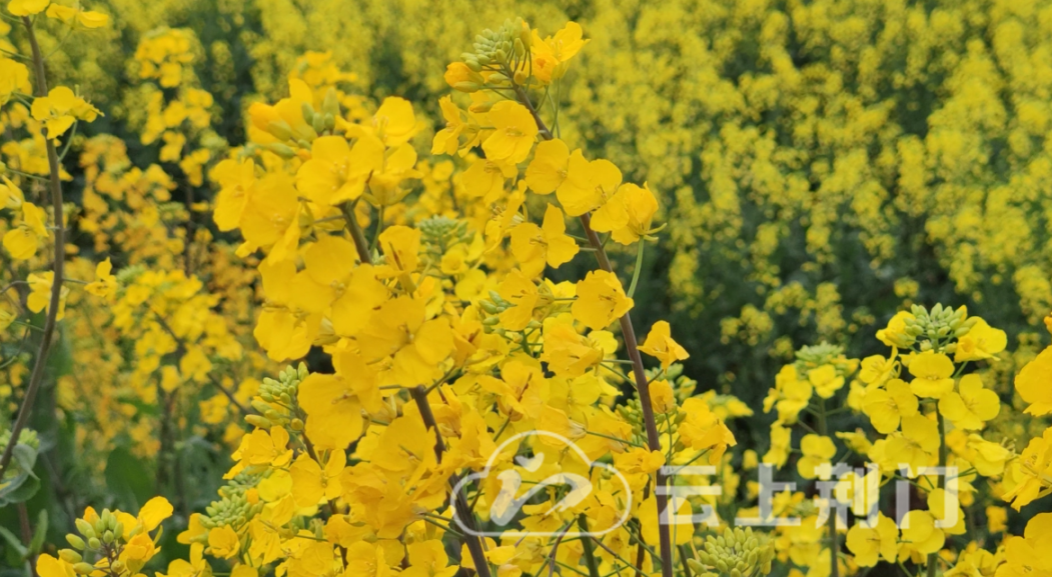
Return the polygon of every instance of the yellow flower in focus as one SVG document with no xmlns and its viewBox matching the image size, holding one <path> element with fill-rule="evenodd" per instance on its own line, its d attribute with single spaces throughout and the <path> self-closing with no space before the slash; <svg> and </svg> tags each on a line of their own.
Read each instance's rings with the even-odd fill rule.
<svg viewBox="0 0 1052 577">
<path fill-rule="evenodd" d="M 1029 406 L 1025 409 L 1025 413 L 1035 416 L 1042 416 L 1052 413 L 1052 387 L 1048 386 L 1052 378 L 1052 347 L 1047 347 L 1038 354 L 1035 358 L 1025 365 L 1015 377 L 1014 382 L 1015 389 L 1019 395 Z"/>
<path fill-rule="evenodd" d="M 11 0 L 7 6 L 8 11 L 13 15 L 18 16 L 28 16 L 42 12 L 48 5 L 51 0 Z"/>
<path fill-rule="evenodd" d="M 874 355 L 866 358 L 861 361 L 859 379 L 864 383 L 873 387 L 878 387 L 882 385 L 889 379 L 898 377 L 899 365 L 897 358 L 897 349 L 893 347 L 893 351 L 890 357 L 886 358 L 881 355 Z"/>
<path fill-rule="evenodd" d="M 1011 577 L 1024 575 L 1037 576 L 1052 574 L 1052 560 L 1047 553 L 1052 545 L 1052 513 L 1039 513 L 1029 520 L 1024 531 L 1024 536 L 1012 536 L 1006 540 L 1004 554 L 1005 564 L 998 568 L 997 577 Z"/>
<path fill-rule="evenodd" d="M 510 302 L 512 306 L 499 313 L 499 318 L 501 326 L 510 331 L 520 331 L 525 329 L 534 318 L 534 311 L 540 302 L 540 295 L 537 286 L 531 278 L 526 276 L 517 269 L 513 269 L 505 278 L 499 286 L 498 292 L 502 298 Z"/>
<path fill-rule="evenodd" d="M 418 266 L 421 235 L 421 231 L 404 226 L 396 225 L 385 229 L 379 238 L 379 244 L 386 258 L 386 264 L 392 271 L 393 276 L 415 272 Z"/>
<path fill-rule="evenodd" d="M 906 311 L 899 311 L 890 320 L 886 328 L 879 330 L 876 334 L 877 339 L 889 347 L 908 348 L 916 339 L 905 332 L 906 327 L 905 322 L 908 319 L 915 319 L 914 315 Z"/>
<path fill-rule="evenodd" d="M 573 238 L 565 234 L 566 228 L 562 211 L 553 204 L 548 204 L 541 227 L 529 222 L 518 225 L 511 230 L 511 248 L 515 258 L 519 260 L 522 272 L 531 278 L 543 273 L 545 264 L 555 268 L 570 261 L 579 252 L 579 248 Z"/>
<path fill-rule="evenodd" d="M 626 245 L 641 241 L 643 237 L 653 232 L 651 226 L 653 218 L 658 209 L 658 203 L 652 192 L 645 184 L 641 187 L 631 183 L 627 183 L 620 186 L 614 198 L 620 197 L 620 202 L 624 209 L 627 220 L 623 226 L 615 228 L 611 231 L 613 240 L 621 244 Z M 596 213 L 593 222 L 593 228 L 598 231 L 596 221 L 600 220 L 602 209 Z M 613 204 L 613 200 L 608 204 Z"/>
<path fill-rule="evenodd" d="M 47 216 L 44 210 L 29 202 L 23 202 L 22 206 L 22 222 L 7 232 L 3 238 L 3 245 L 14 260 L 26 260 L 30 258 L 36 253 L 41 241 L 49 237 L 49 233 L 46 227 L 46 220 Z"/>
<path fill-rule="evenodd" d="M 143 505 L 139 512 L 137 519 L 145 531 L 152 531 L 158 527 L 160 523 L 171 516 L 174 510 L 173 507 L 167 499 L 161 496 L 157 496 L 152 498 Z"/>
<path fill-rule="evenodd" d="M 383 385 L 396 384 L 407 386 L 430 383 L 442 374 L 441 364 L 454 351 L 454 336 L 447 317 L 428 318 L 423 301 L 407 297 L 399 297 L 386 302 L 378 308 L 362 331 L 358 339 L 360 350 L 368 362 L 377 362 L 390 357 L 392 362 L 391 372 L 383 379 Z"/>
<path fill-rule="evenodd" d="M 108 258 L 96 265 L 96 280 L 86 285 L 85 290 L 91 294 L 100 297 L 108 297 L 113 295 L 116 291 L 117 285 L 117 281 L 115 276 L 111 274 L 112 266 L 110 259 Z"/>
<path fill-rule="evenodd" d="M 941 442 L 937 422 L 919 414 L 911 416 L 904 416 L 901 420 L 901 433 L 889 436 L 887 442 L 885 456 L 890 462 L 892 468 L 898 468 L 899 464 L 911 466 L 911 475 L 916 475 L 919 469 L 930 465 L 934 453 L 938 451 Z"/>
<path fill-rule="evenodd" d="M 610 160 L 598 159 L 590 162 L 586 160 L 580 150 L 576 150 L 569 156 L 566 178 L 556 190 L 557 197 L 568 215 L 573 216 L 580 216 L 602 206 L 616 191 L 621 184 L 622 178 L 621 172 Z M 611 222 L 610 230 L 624 226 L 625 221 Z"/>
<path fill-rule="evenodd" d="M 352 148 L 344 137 L 336 136 L 323 136 L 316 139 L 312 145 L 310 159 L 302 164 L 296 174 L 296 187 L 303 195 L 320 204 L 327 205 L 336 205 L 349 200 L 357 199 L 363 192 L 370 174 L 383 168 L 384 144 L 376 138 L 368 135 L 362 135 Z"/>
<path fill-rule="evenodd" d="M 495 161 L 504 161 L 516 164 L 522 162 L 528 157 L 538 133 L 538 127 L 532 115 L 526 107 L 514 101 L 501 101 L 494 105 L 489 113 L 489 119 L 495 130 L 482 142 L 482 147 L 486 154 L 487 159 Z"/>
<path fill-rule="evenodd" d="M 5 175 L 2 178 L 4 184 L 0 186 L 0 209 L 5 208 L 15 209 L 21 207 L 25 200 L 24 194 L 20 188 Z"/>
<path fill-rule="evenodd" d="M 897 558 L 899 530 L 894 521 L 878 512 L 878 520 L 875 527 L 867 527 L 860 521 L 851 527 L 846 536 L 846 544 L 848 548 L 855 556 L 855 562 L 861 567 L 871 567 L 876 565 L 880 558 L 889 562 L 895 562 Z"/>
<path fill-rule="evenodd" d="M 416 120 L 412 105 L 408 100 L 400 97 L 386 97 L 373 117 L 371 129 L 372 134 L 382 142 L 386 147 L 393 148 L 407 142 L 423 128 L 423 123 Z"/>
<path fill-rule="evenodd" d="M 845 381 L 844 377 L 837 374 L 836 368 L 832 365 L 827 364 L 813 369 L 808 372 L 808 380 L 814 387 L 815 393 L 820 397 L 824 399 L 829 399 L 844 385 Z"/>
<path fill-rule="evenodd" d="M 37 559 L 36 566 L 36 574 L 40 577 L 76 577 L 77 573 L 74 570 L 71 564 L 63 560 L 52 556 L 46 553 L 42 553 Z"/>
<path fill-rule="evenodd" d="M 51 294 L 54 275 L 53 271 L 46 271 L 38 274 L 34 273 L 29 274 L 27 281 L 30 287 L 31 291 L 27 299 L 27 306 L 33 313 L 38 313 L 44 310 L 50 311 Z M 69 289 L 63 286 L 60 290 L 59 308 L 57 313 L 56 320 L 62 320 L 65 315 L 66 298 L 69 293 Z"/>
<path fill-rule="evenodd" d="M 915 377 L 910 384 L 911 389 L 915 395 L 924 398 L 939 398 L 954 389 L 954 381 L 951 377 L 954 372 L 953 362 L 944 354 L 931 351 L 925 351 L 914 356 L 911 360 L 908 367 L 910 374 Z"/>
<path fill-rule="evenodd" d="M 957 364 L 968 361 L 996 358 L 997 354 L 1005 350 L 1007 343 L 1007 335 L 1003 330 L 992 328 L 982 318 L 977 318 L 976 324 L 962 337 L 958 340 L 954 360 Z"/>
<path fill-rule="evenodd" d="M 945 542 L 945 534 L 934 526 L 935 520 L 930 512 L 921 510 L 913 510 L 908 512 L 902 523 L 903 527 L 901 530 L 903 545 L 907 550 L 914 551 L 922 555 L 926 555 L 938 552 Z"/>
<path fill-rule="evenodd" d="M 237 533 L 228 524 L 223 526 L 211 529 L 208 536 L 209 553 L 214 556 L 220 558 L 228 559 L 238 554 L 240 550 L 240 542 Z"/>
<path fill-rule="evenodd" d="M 557 32 L 554 36 L 550 36 L 542 40 L 536 30 L 532 30 L 532 41 L 530 45 L 532 57 L 531 69 L 534 77 L 544 83 L 559 79 L 565 72 L 566 67 L 565 63 L 575 56 L 590 40 L 583 40 L 583 31 L 580 25 L 574 22 L 568 22 L 565 27 Z"/>
<path fill-rule="evenodd" d="M 797 462 L 797 471 L 804 479 L 815 479 L 818 475 L 817 470 L 821 465 L 829 463 L 836 453 L 836 446 L 830 437 L 813 434 L 807 434 L 801 441 L 801 451 L 803 455 Z"/>
<path fill-rule="evenodd" d="M 432 155 L 444 154 L 451 155 L 455 154 L 459 147 L 459 137 L 466 127 L 461 115 L 462 111 L 452 100 L 452 96 L 446 95 L 439 100 L 440 107 L 446 126 L 437 132 L 434 137 L 431 151 Z"/>
<path fill-rule="evenodd" d="M 662 367 L 666 371 L 673 362 L 686 359 L 690 356 L 685 349 L 672 339 L 670 325 L 667 321 L 657 321 L 653 325 L 644 342 L 639 348 L 640 352 L 658 358 Z"/>
<path fill-rule="evenodd" d="M 45 123 L 48 138 L 55 139 L 67 131 L 77 119 L 91 122 L 102 113 L 82 99 L 76 96 L 70 88 L 63 86 L 59 86 L 50 90 L 47 97 L 37 97 L 32 101 L 31 114 L 34 119 Z"/>
<path fill-rule="evenodd" d="M 0 56 L 0 107 L 9 101 L 12 94 L 16 92 L 24 94 L 29 94 L 32 90 L 29 80 L 29 74 L 28 69 L 25 64 L 5 57 Z"/>
<path fill-rule="evenodd" d="M 574 302 L 571 309 L 574 318 L 593 330 L 603 329 L 628 312 L 634 305 L 633 299 L 626 296 L 619 279 L 612 273 L 601 270 L 588 272 L 584 280 L 577 282 L 577 298 Z"/>
<path fill-rule="evenodd" d="M 667 380 L 660 380 L 652 382 L 649 386 L 649 390 L 651 399 L 651 404 L 654 412 L 661 414 L 669 412 L 676 407 L 675 399 L 673 389 Z"/>
<path fill-rule="evenodd" d="M 863 412 L 869 416 L 874 427 L 880 434 L 889 434 L 898 429 L 901 418 L 918 415 L 919 401 L 905 382 L 899 379 L 893 379 L 886 384 L 886 389 L 876 389 L 867 393 L 863 401 Z"/>
<path fill-rule="evenodd" d="M 297 507 L 309 507 L 317 505 L 322 499 L 331 500 L 336 498 L 342 493 L 342 487 L 339 478 L 346 464 L 346 454 L 341 448 L 332 452 L 323 468 L 307 454 L 301 454 L 292 465 L 289 470 L 293 483 L 292 493 Z"/>
<path fill-rule="evenodd" d="M 951 421 L 956 427 L 967 430 L 976 430 L 984 428 L 984 423 L 996 417 L 1000 410 L 1000 399 L 994 391 L 984 389 L 981 377 L 976 374 L 969 374 L 961 378 L 958 386 L 959 392 L 950 391 L 941 397 L 938 405 L 940 413 Z"/>
<path fill-rule="evenodd" d="M 78 7 L 69 7 L 58 4 L 51 4 L 47 10 L 46 16 L 50 18 L 54 18 L 66 23 L 78 23 L 86 28 L 91 29 L 98 28 L 106 25 L 110 18 L 105 14 L 93 11 L 86 11 Z"/>
<path fill-rule="evenodd" d="M 537 194 L 546 195 L 553 193 L 560 187 L 567 177 L 570 154 L 568 146 L 558 138 L 540 142 L 535 150 L 533 159 L 528 166 L 525 173 L 525 180 L 530 190 Z"/>
<path fill-rule="evenodd" d="M 1017 460 L 1013 461 L 1011 468 L 1016 472 L 1013 486 L 1009 487 L 1001 499 L 1007 502 L 1011 502 L 1012 508 L 1017 511 L 1035 500 L 1041 492 L 1052 485 L 1052 428 L 1046 428 L 1041 437 L 1031 439 Z M 1006 470 L 1006 479 L 1010 476 Z"/>
</svg>

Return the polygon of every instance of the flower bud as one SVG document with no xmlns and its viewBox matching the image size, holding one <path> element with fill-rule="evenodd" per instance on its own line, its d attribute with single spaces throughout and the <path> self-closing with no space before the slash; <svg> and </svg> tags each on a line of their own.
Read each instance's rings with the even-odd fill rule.
<svg viewBox="0 0 1052 577">
<path fill-rule="evenodd" d="M 80 562 L 73 565 L 73 569 L 76 573 L 84 575 L 90 574 L 95 570 L 94 566 L 88 563 L 84 562 Z"/>
<path fill-rule="evenodd" d="M 60 549 L 58 553 L 59 558 L 68 563 L 73 564 L 78 563 L 82 561 L 82 556 L 74 550 L 70 549 Z"/>
<path fill-rule="evenodd" d="M 82 538 L 72 533 L 65 536 L 68 543 L 75 549 L 79 550 L 83 550 L 86 548 L 86 544 Z"/>
<path fill-rule="evenodd" d="M 87 543 L 89 548 L 93 550 L 99 549 L 101 547 L 101 543 L 97 537 L 89 538 Z"/>
<path fill-rule="evenodd" d="M 315 112 L 311 104 L 307 102 L 303 102 L 301 105 L 301 111 L 305 122 L 311 125 L 314 121 L 315 116 Z"/>
<path fill-rule="evenodd" d="M 92 525 L 83 519 L 76 519 L 75 524 L 79 532 L 85 537 L 90 538 L 96 536 Z"/>
<path fill-rule="evenodd" d="M 480 85 L 474 82 L 461 81 L 453 85 L 454 89 L 461 92 L 470 93 L 477 92 L 481 87 Z"/>
</svg>

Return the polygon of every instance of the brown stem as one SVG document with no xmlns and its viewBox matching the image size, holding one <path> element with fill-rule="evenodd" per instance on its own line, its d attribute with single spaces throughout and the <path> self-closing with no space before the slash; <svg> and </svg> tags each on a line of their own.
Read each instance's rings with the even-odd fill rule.
<svg viewBox="0 0 1052 577">
<path fill-rule="evenodd" d="M 53 277 L 49 306 L 40 343 L 28 385 L 7 445 L 0 459 L 0 480 L 4 476 L 12 460 L 13 451 L 28 420 L 42 382 L 47 358 L 55 333 L 64 277 L 65 230 L 63 210 L 63 196 L 61 186 L 59 160 L 53 140 L 48 137 L 46 127 L 43 131 L 45 141 L 50 174 L 49 178 L 51 202 L 55 221 L 55 230 Z M 37 96 L 46 96 L 48 92 L 44 62 L 33 28 L 32 21 L 27 17 L 22 17 L 32 52 L 35 69 Z"/>
<path fill-rule="evenodd" d="M 629 358 L 632 364 L 634 378 L 644 419 L 648 448 L 652 451 L 661 451 L 660 438 L 652 408 L 649 387 L 630 314 L 627 313 L 619 319 L 621 331 Z M 655 490 L 655 498 L 659 516 L 659 528 L 660 551 L 663 577 L 673 577 L 673 556 L 670 529 L 667 523 L 661 522 L 661 515 L 673 514 L 667 510 L 668 498 L 664 490 Z M 597 234 L 590 226 L 590 214 L 586 213 L 580 216 L 580 221 L 590 244 L 593 249 L 601 269 L 612 274 L 613 270 L 602 243 Z M 522 86 L 515 85 L 515 90 L 519 99 L 532 114 L 537 124 L 541 137 L 547 140 L 552 139 L 552 134 L 540 117 Z M 666 475 L 659 469 L 656 473 L 656 487 L 661 488 L 666 485 Z"/>
<path fill-rule="evenodd" d="M 463 518 L 458 519 L 459 523 L 463 525 L 467 533 L 463 538 L 475 565 L 475 569 L 480 577 L 490 577 L 491 573 L 474 520 L 474 516 L 462 492 L 457 491 L 454 497 L 456 511 L 460 511 Z M 426 427 L 434 430 L 435 438 L 434 449 L 437 461 L 441 463 L 445 450 L 445 446 L 435 418 L 427 397 L 427 389 L 420 384 L 409 391 L 419 410 Z M 459 483 L 458 475 L 452 474 L 449 480 L 450 485 L 455 488 Z"/>
<path fill-rule="evenodd" d="M 24 502 L 17 504 L 17 512 L 19 519 L 20 529 L 22 540 L 27 548 L 32 544 L 33 532 L 27 507 Z M 36 562 L 36 554 L 30 551 L 30 558 L 27 559 L 32 577 L 37 577 Z"/>
</svg>

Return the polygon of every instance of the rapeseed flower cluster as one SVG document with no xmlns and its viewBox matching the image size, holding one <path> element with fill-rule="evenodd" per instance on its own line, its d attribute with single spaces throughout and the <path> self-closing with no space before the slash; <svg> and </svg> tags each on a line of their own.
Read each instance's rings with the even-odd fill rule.
<svg viewBox="0 0 1052 577">
<path fill-rule="evenodd" d="M 845 285 L 824 279 L 821 268 L 837 263 L 838 219 L 848 204 L 873 270 L 895 260 L 894 220 L 920 217 L 957 292 L 982 311 L 984 272 L 999 286 L 1011 270 L 1023 316 L 1035 321 L 1051 307 L 1039 265 L 1023 265 L 1035 252 L 977 224 L 965 161 L 986 145 L 965 140 L 1002 131 L 1015 162 L 1032 156 L 1030 131 L 934 113 L 926 141 L 890 128 L 888 103 L 870 102 L 882 82 L 921 87 L 926 71 L 887 76 L 879 64 L 898 44 L 885 38 L 867 53 L 857 39 L 870 23 L 821 3 L 771 11 L 744 5 L 709 14 L 757 33 L 769 73 L 743 72 L 734 86 L 723 84 L 710 68 L 749 52 L 735 42 L 680 46 L 681 56 L 712 55 L 688 74 L 707 116 L 674 136 L 680 143 L 596 139 L 589 114 L 606 127 L 663 125 L 650 115 L 678 101 L 630 110 L 619 90 L 599 112 L 580 109 L 566 93 L 609 86 L 596 80 L 616 69 L 623 84 L 648 65 L 656 74 L 676 65 L 649 48 L 690 14 L 675 2 L 637 22 L 635 66 L 598 66 L 623 54 L 610 30 L 569 21 L 547 31 L 518 18 L 459 40 L 451 62 L 432 49 L 402 63 L 408 69 L 444 59 L 428 76 L 434 100 L 371 95 L 375 70 L 345 70 L 346 51 L 288 53 L 262 38 L 252 48 L 260 94 L 240 104 L 240 133 L 226 131 L 224 69 L 236 56 L 213 32 L 162 21 L 169 6 L 122 8 L 142 31 L 128 71 L 137 86 L 124 95 L 119 137 L 89 127 L 109 121 L 78 83 L 49 87 L 47 61 L 71 38 L 110 33 L 111 17 L 75 2 L 11 0 L 0 62 L 4 299 L 0 398 L 14 415 L 0 433 L 0 502 L 29 534 L 4 534 L 6 555 L 43 576 L 455 575 L 628 574 L 828 577 L 861 575 L 880 562 L 906 574 L 1004 576 L 1052 571 L 1041 555 L 1052 521 L 1025 508 L 1052 494 L 1051 350 L 1036 331 L 1019 331 L 1017 351 L 995 315 L 974 316 L 966 306 L 920 306 L 917 280 L 896 277 L 890 290 L 906 307 L 857 348 L 841 337 L 877 323 L 863 304 L 845 316 Z M 786 361 L 754 416 L 751 391 L 730 387 L 699 393 L 683 364 L 699 357 L 688 318 L 734 284 L 699 287 L 699 269 L 739 263 L 759 297 L 709 331 Z M 944 62 L 960 86 L 947 105 L 999 114 L 984 88 L 966 77 L 993 73 L 980 47 L 970 47 L 966 63 Z M 32 524 L 27 510 L 45 482 L 61 495 L 70 549 L 48 545 L 47 511 Z M 639 325 L 655 260 L 668 266 L 676 315 Z M 927 16 L 886 5 L 888 23 L 903 19 L 917 36 L 962 28 L 961 14 L 949 9 Z M 805 282 L 783 282 L 778 251 L 794 233 L 794 221 L 804 226 Z M 797 348 L 789 334 L 770 341 L 790 309 L 830 341 Z M 109 487 L 133 481 L 146 462 L 157 480 L 119 510 L 84 505 L 117 501 Z M 985 208 L 1024 232 L 1030 221 L 1005 184 Z M 790 16 L 810 50 L 830 57 L 800 71 L 784 49 Z M 269 33 L 298 23 L 273 18 L 307 10 L 266 1 L 258 7 Z M 995 47 L 1005 67 L 1022 32 L 998 19 Z M 43 393 L 48 416 L 74 424 L 71 436 L 28 417 Z M 55 438 L 81 469 L 74 478 L 55 473 Z M 882 210 L 892 172 L 907 194 Z M 751 125 L 776 109 L 786 117 L 767 133 Z M 666 114 L 684 127 L 693 124 L 689 101 Z M 1038 126 L 1042 109 L 1031 100 L 1014 112 Z M 669 150 L 702 150 L 700 169 Z M 1013 80 L 1032 74 L 1033 63 L 1015 61 Z M 701 180 L 710 198 L 698 203 L 691 188 Z M 759 435 L 743 419 L 766 419 Z M 969 250 L 993 240 L 996 254 Z M 849 356 L 880 343 L 881 354 Z M 772 490 L 772 474 L 794 482 Z M 68 348 L 57 370 L 55 345 Z M 232 16 L 240 2 L 214 8 Z"/>
</svg>

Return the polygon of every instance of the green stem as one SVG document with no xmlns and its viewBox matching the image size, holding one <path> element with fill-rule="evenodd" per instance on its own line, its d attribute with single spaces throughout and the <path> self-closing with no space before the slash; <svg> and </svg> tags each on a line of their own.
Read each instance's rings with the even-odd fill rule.
<svg viewBox="0 0 1052 577">
<path fill-rule="evenodd" d="M 0 459 L 0 480 L 4 477 L 13 457 L 13 452 L 27 423 L 43 379 L 51 346 L 56 328 L 64 277 L 65 239 L 65 228 L 63 210 L 63 196 L 60 178 L 60 168 L 58 156 L 53 140 L 49 138 L 44 128 L 44 137 L 50 173 L 50 198 L 55 221 L 53 277 L 48 308 L 42 335 L 31 375 L 8 442 Z M 22 17 L 33 56 L 38 96 L 46 96 L 48 92 L 44 62 L 31 20 L 27 17 Z"/>
<path fill-rule="evenodd" d="M 938 467 L 942 468 L 946 466 L 948 454 L 948 448 L 946 442 L 946 437 L 945 420 L 941 412 L 936 410 L 938 422 L 938 426 L 940 438 L 940 443 L 938 455 Z M 938 557 L 937 553 L 932 553 L 928 555 L 927 564 L 927 577 L 935 577 Z M 938 488 L 944 488 L 945 480 L 945 475 L 939 474 L 937 477 L 937 484 Z"/>
<path fill-rule="evenodd" d="M 627 295 L 630 299 L 633 297 L 638 284 L 643 263 L 644 255 L 645 242 L 643 238 L 640 238 L 638 242 L 638 247 L 633 275 Z"/>
<path fill-rule="evenodd" d="M 600 577 L 598 567 L 598 563 L 595 557 L 593 544 L 590 539 L 584 538 L 582 541 L 585 562 L 588 567 L 590 577 Z M 583 534 L 587 535 L 589 531 L 586 517 L 583 513 L 578 516 L 578 525 Z"/>
<path fill-rule="evenodd" d="M 836 525 L 838 517 L 836 512 L 832 510 L 828 524 L 828 537 L 830 544 L 830 556 L 831 558 L 830 577 L 839 577 L 839 568 L 838 563 L 839 545 Z M 821 399 L 819 407 L 817 425 L 819 434 L 826 436 L 828 435 L 827 409 L 825 399 Z"/>
</svg>

